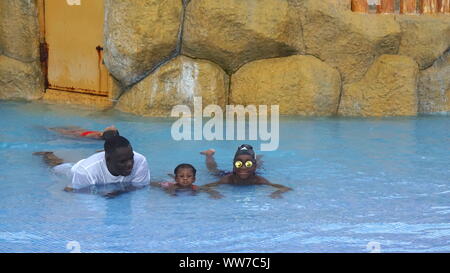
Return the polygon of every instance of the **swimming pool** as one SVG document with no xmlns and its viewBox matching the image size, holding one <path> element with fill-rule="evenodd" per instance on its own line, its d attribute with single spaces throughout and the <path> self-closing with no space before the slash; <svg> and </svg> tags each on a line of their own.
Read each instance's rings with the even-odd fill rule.
<svg viewBox="0 0 450 273">
<path fill-rule="evenodd" d="M 293 192 L 286 193 L 283 199 L 270 199 L 272 189 L 260 186 L 236 187 L 222 186 L 217 189 L 226 197 L 219 200 L 211 199 L 205 194 L 170 197 L 158 189 L 148 188 L 109 199 L 96 195 L 64 193 L 65 182 L 50 172 L 40 159 L 32 155 L 33 151 L 51 150 L 71 161 L 83 158 L 102 148 L 102 142 L 65 138 L 49 131 L 43 127 L 75 125 L 96 131 L 114 123 L 131 142 L 135 150 L 147 156 L 153 179 L 164 180 L 178 163 L 187 162 L 197 167 L 197 185 L 215 181 L 207 172 L 200 151 L 211 147 L 217 149 L 216 160 L 221 168 L 230 170 L 232 157 L 240 141 L 173 141 L 170 132 L 173 119 L 145 118 L 132 116 L 112 111 L 99 112 L 35 103 L 0 102 L 0 226 L 0 252 L 69 252 L 68 243 L 74 241 L 79 244 L 81 252 L 369 252 L 367 246 L 379 244 L 381 252 L 450 252 L 450 117 L 446 115 L 399 118 L 368 119 L 352 118 L 314 118 L 282 117 L 280 124 L 280 146 L 276 152 L 264 152 L 265 168 L 263 175 L 270 180 L 294 188 Z"/>
</svg>

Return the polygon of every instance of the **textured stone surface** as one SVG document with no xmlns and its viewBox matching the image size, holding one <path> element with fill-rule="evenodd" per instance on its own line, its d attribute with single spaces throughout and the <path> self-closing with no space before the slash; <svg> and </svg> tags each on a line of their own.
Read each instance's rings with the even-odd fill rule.
<svg viewBox="0 0 450 273">
<path fill-rule="evenodd" d="M 41 98 L 43 94 L 43 86 L 39 63 L 24 63 L 5 56 L 0 56 L 0 99 L 21 99 L 32 100 Z"/>
<path fill-rule="evenodd" d="M 337 9 L 328 3 L 332 0 L 321 1 L 313 0 L 304 0 L 299 7 L 302 11 L 303 35 L 307 54 L 315 56 L 339 70 L 345 83 L 349 83 L 359 80 L 377 57 L 383 54 L 397 54 L 401 37 L 401 33 L 399 25 L 395 20 L 394 15 L 386 15 L 364 14 L 352 12 L 348 10 Z"/>
<path fill-rule="evenodd" d="M 105 50 L 104 59 L 105 63 L 112 75 L 124 85 L 129 86 L 137 82 L 143 78 L 158 65 L 176 52 L 182 18 L 182 1 L 166 0 L 106 0 L 105 3 Z"/>
<path fill-rule="evenodd" d="M 336 6 L 341 9 L 346 10 L 351 10 L 351 0 L 334 0 L 330 1 Z"/>
<path fill-rule="evenodd" d="M 383 55 L 375 61 L 361 81 L 345 85 L 343 91 L 339 108 L 339 114 L 346 116 L 409 116 L 416 115 L 418 106 L 416 87 L 419 70 L 416 62 L 409 57 L 396 55 Z"/>
<path fill-rule="evenodd" d="M 225 1 L 209 0 L 192 0 L 187 7 L 184 28 L 182 52 L 188 56 L 210 60 L 218 64 L 229 73 L 236 71 L 241 65 L 254 60 L 273 57 L 287 56 L 303 50 L 300 20 L 296 19 L 297 15 L 289 0 L 229 0 Z"/>
<path fill-rule="evenodd" d="M 402 31 L 402 38 L 399 50 L 399 54 L 412 57 L 419 65 L 422 70 L 432 65 L 437 58 L 441 56 L 446 50 L 450 48 L 450 16 L 446 15 L 428 15 L 412 16 L 413 15 L 404 15 L 395 17 L 400 24 Z"/>
<path fill-rule="evenodd" d="M 34 1 L 20 0 L 9 1 L 3 0 L 0 3 L 0 53 L 14 59 L 24 62 L 32 62 L 39 59 L 39 31 L 37 15 L 37 8 Z"/>
<path fill-rule="evenodd" d="M 122 111 L 140 115 L 153 116 L 170 116 L 173 106 L 178 105 L 188 105 L 192 108 L 194 96 L 202 96 L 203 100 L 203 105 L 214 104 L 224 107 L 226 104 L 229 86 L 229 77 L 220 67 L 213 63 L 205 60 L 193 59 L 184 56 L 180 56 L 160 67 L 152 74 L 134 86 L 123 94 L 117 103 L 116 108 Z"/>
<path fill-rule="evenodd" d="M 246 105 L 250 104 L 259 105 L 279 105 L 280 109 L 280 114 L 292 114 L 308 116 L 317 115 L 331 115 L 336 114 L 340 91 L 340 76 L 337 70 L 312 56 L 308 56 L 294 55 L 295 56 L 268 59 L 255 61 L 247 64 L 240 68 L 231 78 L 231 95 L 230 100 L 231 104 L 235 104 Z"/>
<path fill-rule="evenodd" d="M 419 108 L 419 112 L 424 113 L 450 111 L 450 51 L 435 62 L 434 65 L 427 69 L 420 72 L 418 88 Z"/>
</svg>

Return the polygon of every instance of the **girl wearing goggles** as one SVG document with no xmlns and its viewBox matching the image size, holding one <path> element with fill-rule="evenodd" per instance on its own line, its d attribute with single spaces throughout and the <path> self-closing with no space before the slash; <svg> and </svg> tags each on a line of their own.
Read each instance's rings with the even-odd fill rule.
<svg viewBox="0 0 450 273">
<path fill-rule="evenodd" d="M 221 184 L 242 185 L 269 185 L 278 189 L 270 195 L 273 198 L 281 198 L 282 193 L 292 190 L 291 188 L 278 184 L 273 184 L 263 177 L 256 174 L 256 170 L 258 166 L 255 154 L 251 145 L 244 144 L 239 146 L 234 157 L 233 164 L 233 172 L 227 173 L 218 169 L 217 170 L 217 165 L 213 157 L 215 151 L 211 149 L 201 153 L 206 156 L 206 163 L 209 170 L 216 176 L 221 176 L 220 180 L 216 182 L 204 185 L 204 187 L 213 187 Z"/>
</svg>

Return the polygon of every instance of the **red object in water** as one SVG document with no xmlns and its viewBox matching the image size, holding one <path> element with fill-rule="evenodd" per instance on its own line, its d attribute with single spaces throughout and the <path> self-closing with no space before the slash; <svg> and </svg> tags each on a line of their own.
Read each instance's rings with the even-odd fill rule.
<svg viewBox="0 0 450 273">
<path fill-rule="evenodd" d="M 86 136 L 91 134 L 98 133 L 97 131 L 87 131 L 83 132 L 79 135 L 82 136 Z"/>
</svg>

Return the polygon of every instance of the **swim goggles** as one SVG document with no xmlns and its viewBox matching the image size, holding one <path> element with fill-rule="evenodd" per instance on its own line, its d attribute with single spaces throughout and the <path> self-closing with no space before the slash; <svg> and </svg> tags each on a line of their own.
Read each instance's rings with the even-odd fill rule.
<svg viewBox="0 0 450 273">
<path fill-rule="evenodd" d="M 241 168 L 245 165 L 246 168 L 250 168 L 252 167 L 254 163 L 253 162 L 249 160 L 244 163 L 241 161 L 239 160 L 234 162 L 234 166 L 239 169 L 240 168 Z"/>
</svg>

